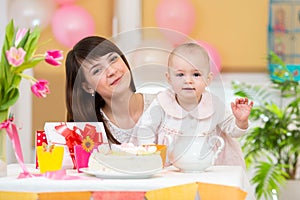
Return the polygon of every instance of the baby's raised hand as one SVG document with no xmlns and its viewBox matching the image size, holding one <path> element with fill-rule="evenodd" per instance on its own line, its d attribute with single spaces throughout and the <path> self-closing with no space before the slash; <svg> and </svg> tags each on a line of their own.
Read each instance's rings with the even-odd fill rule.
<svg viewBox="0 0 300 200">
<path fill-rule="evenodd" d="M 237 125 L 241 128 L 247 128 L 248 126 L 248 118 L 251 112 L 251 110 L 253 106 L 253 101 L 249 101 L 248 98 L 236 98 L 235 102 L 231 102 L 231 107 L 234 117 L 235 115 Z"/>
</svg>

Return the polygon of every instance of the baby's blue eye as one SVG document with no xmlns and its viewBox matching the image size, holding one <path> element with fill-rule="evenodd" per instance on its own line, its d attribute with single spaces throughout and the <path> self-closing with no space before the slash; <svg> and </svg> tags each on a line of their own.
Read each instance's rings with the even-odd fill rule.
<svg viewBox="0 0 300 200">
<path fill-rule="evenodd" d="M 182 73 L 177 73 L 176 76 L 179 77 L 183 77 L 185 75 Z"/>
</svg>

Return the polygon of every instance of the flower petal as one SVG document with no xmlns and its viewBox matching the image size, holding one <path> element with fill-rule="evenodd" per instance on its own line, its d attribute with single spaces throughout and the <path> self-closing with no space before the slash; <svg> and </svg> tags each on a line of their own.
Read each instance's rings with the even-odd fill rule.
<svg viewBox="0 0 300 200">
<path fill-rule="evenodd" d="M 27 32 L 29 30 L 26 28 L 21 28 L 23 29 L 18 29 L 16 36 L 15 43 L 16 48 L 20 42 L 23 38 Z"/>
<path fill-rule="evenodd" d="M 22 47 L 21 49 L 21 47 L 17 49 L 16 47 L 11 47 L 10 49 L 6 51 L 6 57 L 9 64 L 15 66 L 15 67 L 17 66 L 21 66 L 19 65 L 23 64 L 25 55 L 26 55 L 26 53 Z"/>
<path fill-rule="evenodd" d="M 45 56 L 45 60 L 47 63 L 52 65 L 55 66 L 61 65 L 60 59 L 61 61 L 63 58 L 63 56 L 62 51 L 58 50 L 50 50 L 46 52 Z"/>
<path fill-rule="evenodd" d="M 31 87 L 31 92 L 32 90 L 33 94 L 40 98 L 43 97 L 43 98 L 47 96 L 50 92 L 48 85 L 48 81 L 46 80 L 38 80 L 38 81 L 34 83 Z"/>
</svg>

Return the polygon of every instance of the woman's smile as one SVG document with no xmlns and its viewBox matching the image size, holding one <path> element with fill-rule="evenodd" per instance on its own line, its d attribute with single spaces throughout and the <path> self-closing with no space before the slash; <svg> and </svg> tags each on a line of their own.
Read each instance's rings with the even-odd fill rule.
<svg viewBox="0 0 300 200">
<path fill-rule="evenodd" d="M 112 81 L 110 85 L 113 86 L 114 85 L 118 85 L 122 78 L 122 76 Z"/>
</svg>

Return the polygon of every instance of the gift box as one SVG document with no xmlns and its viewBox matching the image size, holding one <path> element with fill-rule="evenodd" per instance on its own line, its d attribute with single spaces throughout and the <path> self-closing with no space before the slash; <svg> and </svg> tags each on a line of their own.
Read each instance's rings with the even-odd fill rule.
<svg viewBox="0 0 300 200">
<path fill-rule="evenodd" d="M 48 144 L 47 142 L 46 135 L 44 130 L 37 130 L 35 136 L 36 136 L 35 139 L 35 143 L 36 147 L 41 146 L 44 144 L 42 143 Z M 39 166 L 38 160 L 37 157 L 37 153 L 36 156 L 36 168 L 40 167 Z"/>
<path fill-rule="evenodd" d="M 44 130 L 45 138 L 46 139 L 45 143 L 48 144 L 60 145 L 64 147 L 64 152 L 62 164 L 62 169 L 76 169 L 77 162 L 76 161 L 74 151 L 74 147 L 77 145 L 81 145 L 83 140 L 88 137 L 93 141 L 93 145 L 97 146 L 102 143 L 106 143 L 108 142 L 103 124 L 104 123 L 98 122 L 46 122 L 44 126 Z M 41 135 L 37 133 L 37 140 L 39 142 L 38 135 L 41 137 Z M 35 144 L 40 146 L 40 142 Z M 38 165 L 38 158 L 36 164 Z"/>
</svg>

